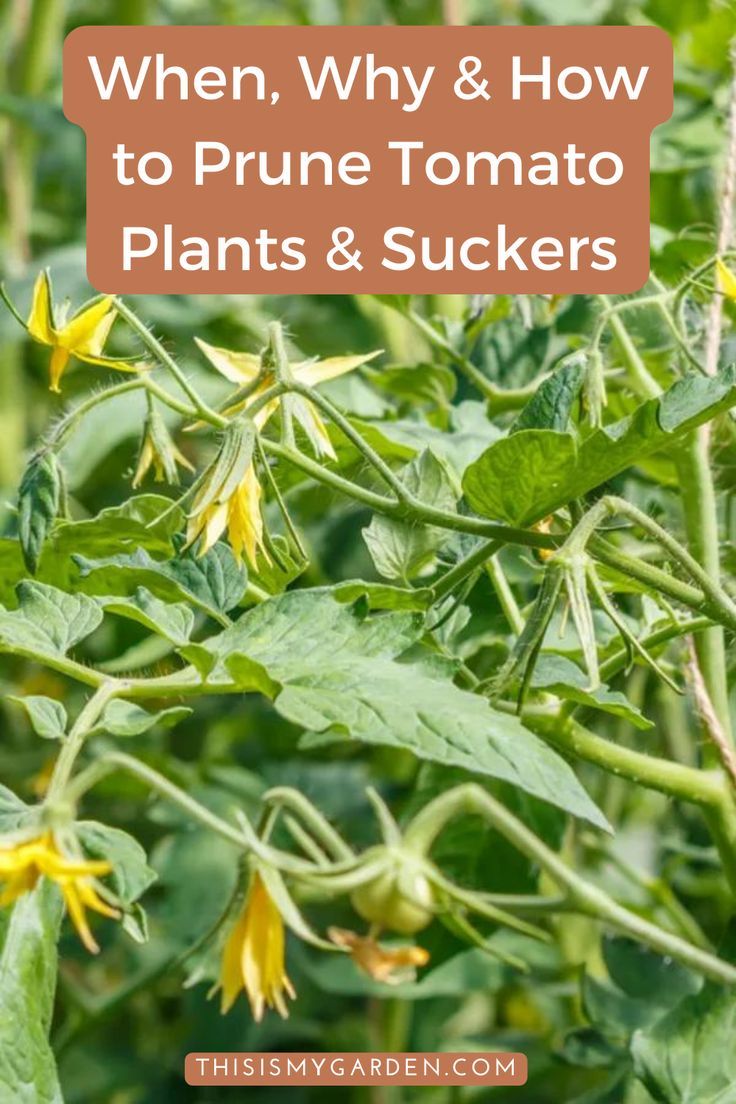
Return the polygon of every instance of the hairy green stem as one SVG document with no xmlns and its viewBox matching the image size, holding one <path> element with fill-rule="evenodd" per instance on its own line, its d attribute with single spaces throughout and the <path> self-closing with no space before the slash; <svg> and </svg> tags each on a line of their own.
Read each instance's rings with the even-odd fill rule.
<svg viewBox="0 0 736 1104">
<path fill-rule="evenodd" d="M 475 571 L 493 559 L 500 546 L 500 542 L 495 539 L 483 543 L 467 557 L 444 574 L 432 588 L 433 600 L 437 603 Z"/>
<path fill-rule="evenodd" d="M 711 604 L 701 590 L 682 581 L 640 558 L 626 553 L 616 548 L 601 537 L 595 537 L 590 541 L 589 549 L 599 561 L 627 576 L 635 579 L 646 587 L 652 589 L 680 603 L 699 615 L 707 613 L 711 620 L 735 628 L 730 614 Z"/>
<path fill-rule="evenodd" d="M 576 548 L 585 547 L 597 527 L 606 515 L 623 515 L 654 538 L 691 577 L 701 588 L 704 598 L 703 604 L 719 612 L 718 620 L 736 629 L 736 605 L 719 583 L 717 574 L 712 575 L 666 530 L 647 514 L 625 500 L 612 496 L 603 496 L 584 516 L 569 536 L 565 547 Z M 557 555 L 564 555 L 564 547 Z"/>
<path fill-rule="evenodd" d="M 399 503 L 357 485 L 299 452 L 288 449 L 278 443 L 263 439 L 264 451 L 295 466 L 318 481 L 386 516 L 402 520 L 414 520 L 449 530 L 483 536 L 500 542 L 548 550 L 557 548 L 565 538 L 504 525 L 478 518 L 444 511 L 420 502 L 412 497 L 407 503 Z M 716 621 L 736 630 L 736 614 L 732 603 L 721 589 L 714 591 L 709 582 L 709 591 L 719 597 L 715 600 L 698 588 L 685 583 L 641 559 L 626 554 L 596 535 L 590 541 L 590 549 L 600 561 L 680 602 L 698 614 L 706 612 Z M 440 581 L 438 585 L 441 595 L 445 589 Z M 458 565 L 458 574 L 465 570 Z M 484 555 L 478 552 L 481 562 Z"/>
<path fill-rule="evenodd" d="M 640 643 L 644 649 L 649 650 L 674 639 L 690 634 L 700 633 L 712 625 L 712 620 L 707 617 L 690 618 L 683 622 L 675 621 L 651 632 L 641 638 Z M 600 674 L 602 681 L 607 681 L 628 667 L 630 657 L 627 648 L 622 648 L 601 663 Z"/>
<path fill-rule="evenodd" d="M 661 389 L 648 370 L 628 330 L 619 315 L 629 309 L 639 309 L 645 306 L 662 304 L 665 293 L 658 294 L 624 301 L 611 306 L 608 297 L 604 295 L 598 297 L 606 309 L 599 319 L 593 339 L 592 345 L 596 347 L 603 329 L 607 323 L 622 353 L 628 369 L 629 381 L 633 390 L 646 399 L 657 397 L 661 393 Z"/>
<path fill-rule="evenodd" d="M 485 562 L 485 570 L 490 580 L 510 628 L 515 634 L 520 635 L 523 631 L 525 622 L 516 600 L 515 596 L 503 570 L 498 556 L 493 556 Z"/>
<path fill-rule="evenodd" d="M 720 854 L 724 872 L 732 891 L 736 894 L 736 810 L 727 776 L 720 770 L 702 770 L 645 754 L 595 735 L 570 716 L 563 719 L 530 712 L 524 719 L 529 728 L 557 747 L 599 767 L 610 773 L 669 796 L 699 806 Z"/>
<path fill-rule="evenodd" d="M 115 306 L 118 313 L 136 333 L 144 345 L 152 354 L 169 372 L 192 403 L 199 417 L 218 428 L 223 428 L 228 424 L 226 419 L 208 406 L 202 399 L 162 344 L 126 303 L 121 298 L 115 298 Z"/>
<path fill-rule="evenodd" d="M 458 350 L 425 319 L 414 311 L 409 311 L 406 316 L 435 348 L 444 352 L 460 371 L 488 401 L 490 408 L 494 414 L 521 409 L 535 393 L 545 376 L 539 377 L 524 387 L 513 389 L 500 388 L 485 376 L 467 357 Z"/>
<path fill-rule="evenodd" d="M 709 434 L 698 429 L 679 450 L 675 460 L 681 493 L 685 527 L 692 556 L 702 567 L 703 573 L 713 588 L 720 590 L 720 557 L 717 506 L 709 455 Z M 725 639 L 722 625 L 716 625 L 699 636 L 696 642 L 698 661 L 708 693 L 727 739 L 731 740 L 731 729 L 726 668 Z M 736 619 L 727 625 L 732 629 L 736 628 Z"/>
<path fill-rule="evenodd" d="M 112 680 L 106 680 L 100 684 L 79 714 L 75 723 L 63 743 L 55 764 L 49 785 L 46 800 L 51 802 L 63 795 L 68 784 L 77 758 L 87 737 L 99 719 L 107 703 L 117 694 L 117 684 Z"/>
<path fill-rule="evenodd" d="M 507 809 L 481 787 L 472 782 L 446 792 L 426 805 L 415 817 L 406 829 L 404 838 L 405 846 L 421 854 L 426 854 L 447 823 L 457 815 L 478 815 L 486 820 L 531 861 L 537 864 L 567 895 L 577 910 L 608 925 L 665 955 L 669 955 L 689 967 L 722 984 L 736 984 L 736 967 L 674 934 L 659 927 L 616 903 L 605 891 L 589 883 L 570 867 Z"/>
<path fill-rule="evenodd" d="M 400 502 L 410 501 L 411 497 L 407 489 L 390 467 L 354 428 L 346 417 L 327 399 L 316 390 L 295 382 L 289 385 L 289 390 L 301 396 L 322 410 L 360 452 L 378 473 Z"/>
<path fill-rule="evenodd" d="M 94 762 L 66 785 L 65 796 L 75 803 L 90 789 L 109 774 L 122 770 L 136 778 L 161 796 L 169 800 L 205 827 L 210 829 L 242 850 L 248 849 L 248 841 L 240 831 L 202 805 L 160 773 L 134 757 L 120 752 L 109 752 Z"/>
<path fill-rule="evenodd" d="M 635 783 L 687 802 L 711 809 L 720 806 L 725 792 L 724 777 L 718 772 L 708 772 L 646 754 L 597 736 L 571 717 L 566 718 L 561 725 L 557 717 L 530 711 L 524 717 L 525 723 L 534 731 L 559 748 L 600 767 L 608 772 L 625 778 Z"/>
<path fill-rule="evenodd" d="M 319 811 L 301 792 L 291 787 L 282 786 L 273 788 L 262 795 L 265 804 L 288 809 L 297 814 L 306 823 L 313 834 L 336 860 L 350 860 L 354 858 L 353 851 Z"/>
<path fill-rule="evenodd" d="M 362 487 L 326 468 L 302 453 L 293 451 L 274 441 L 261 439 L 264 451 L 295 466 L 318 481 L 386 516 L 401 520 L 413 520 L 451 530 L 496 539 L 502 542 L 543 549 L 555 549 L 562 538 L 542 533 L 504 525 L 469 516 L 453 513 L 429 506 L 413 498 L 408 503 L 400 503 Z"/>
</svg>

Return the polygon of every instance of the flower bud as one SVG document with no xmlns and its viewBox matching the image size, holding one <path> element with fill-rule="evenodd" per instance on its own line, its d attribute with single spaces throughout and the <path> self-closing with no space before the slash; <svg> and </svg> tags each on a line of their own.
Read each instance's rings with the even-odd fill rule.
<svg viewBox="0 0 736 1104">
<path fill-rule="evenodd" d="M 155 481 L 160 482 L 165 480 L 173 486 L 179 483 L 177 464 L 191 471 L 193 467 L 176 446 L 158 411 L 152 408 L 148 410 L 137 465 L 132 484 L 134 488 L 139 487 L 150 468 L 153 466 Z"/>
</svg>

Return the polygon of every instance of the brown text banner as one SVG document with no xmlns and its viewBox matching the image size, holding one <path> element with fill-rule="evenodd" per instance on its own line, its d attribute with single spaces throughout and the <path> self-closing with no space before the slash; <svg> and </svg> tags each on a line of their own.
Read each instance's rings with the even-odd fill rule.
<svg viewBox="0 0 736 1104">
<path fill-rule="evenodd" d="M 652 128 L 669 116 L 672 106 L 672 46 L 657 28 L 593 27 L 83 27 L 67 37 L 64 59 L 64 106 L 67 117 L 85 129 L 88 145 L 88 272 L 93 285 L 105 292 L 423 293 L 428 292 L 633 292 L 646 281 L 649 255 L 649 145 Z"/>
</svg>

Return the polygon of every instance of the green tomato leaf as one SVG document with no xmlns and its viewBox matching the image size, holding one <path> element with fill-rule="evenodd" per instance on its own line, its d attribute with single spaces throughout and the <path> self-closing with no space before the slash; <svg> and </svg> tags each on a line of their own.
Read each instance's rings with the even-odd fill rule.
<svg viewBox="0 0 736 1104">
<path fill-rule="evenodd" d="M 43 879 L 35 890 L 20 897 L 13 907 L 0 915 L 0 1098 L 15 1104 L 63 1104 L 53 1056 L 48 1040 L 56 982 L 57 958 L 56 945 L 62 913 L 60 893 L 52 883 Z"/>
<path fill-rule="evenodd" d="M 635 1032 L 631 1047 L 636 1073 L 654 1099 L 662 1104 L 736 1104 L 736 1049 L 733 1044 L 736 1031 L 736 990 L 707 983 L 700 993 L 687 997 L 652 1027 Z"/>
<path fill-rule="evenodd" d="M 409 310 L 411 302 L 411 295 L 387 294 L 382 295 L 378 294 L 374 294 L 369 297 L 376 300 L 383 305 L 391 308 L 404 315 Z"/>
<path fill-rule="evenodd" d="M 63 737 L 66 731 L 67 719 L 67 713 L 62 703 L 54 699 L 39 695 L 29 695 L 25 696 L 8 696 L 8 700 L 24 708 L 36 734 L 45 739 L 59 739 Z"/>
<path fill-rule="evenodd" d="M 133 904 L 156 879 L 157 875 L 148 865 L 145 851 L 137 841 L 126 832 L 95 821 L 81 821 L 76 824 L 75 829 L 78 837 L 85 851 L 91 858 L 106 860 L 112 864 L 112 871 L 110 877 L 114 890 L 122 902 L 127 905 Z"/>
<path fill-rule="evenodd" d="M 34 455 L 26 468 L 20 484 L 18 506 L 18 533 L 24 561 L 31 574 L 35 574 L 45 540 L 58 511 L 61 481 L 57 458 L 53 451 L 45 450 Z"/>
<path fill-rule="evenodd" d="M 555 370 L 551 376 L 542 383 L 511 426 L 510 433 L 532 429 L 548 429 L 564 433 L 568 428 L 574 405 L 580 394 L 586 373 L 584 358 L 579 354 L 574 354 L 567 361 Z"/>
<path fill-rule="evenodd" d="M 9 835 L 18 830 L 28 827 L 37 823 L 39 818 L 39 806 L 27 806 L 15 793 L 0 783 L 0 835 Z"/>
<path fill-rule="evenodd" d="M 423 363 L 378 369 L 368 369 L 365 374 L 373 386 L 392 398 L 415 407 L 422 403 L 445 408 L 455 395 L 457 384 L 455 373 L 448 366 L 440 364 Z"/>
<path fill-rule="evenodd" d="M 102 620 L 102 612 L 98 604 L 91 598 L 83 594 L 68 594 L 54 587 L 35 581 L 23 581 L 16 587 L 19 609 L 11 611 L 0 609 L 0 645 L 11 647 L 26 647 L 34 651 L 55 655 L 64 655 L 69 649 L 96 629 Z"/>
<path fill-rule="evenodd" d="M 409 462 L 424 450 L 429 449 L 439 459 L 446 462 L 458 476 L 494 442 L 500 438 L 501 430 L 489 420 L 484 403 L 467 400 L 450 409 L 450 432 L 446 431 L 424 421 L 413 418 L 406 418 L 389 421 L 359 421 L 353 418 L 353 425 L 376 451 L 389 462 Z M 342 463 L 360 463 L 363 457 L 353 445 L 348 447 L 338 442 L 338 455 Z"/>
<path fill-rule="evenodd" d="M 102 596 L 97 599 L 105 610 L 136 621 L 178 646 L 188 643 L 194 625 L 194 615 L 190 607 L 182 603 L 167 603 L 158 598 L 144 587 L 138 587 L 131 597 Z"/>
<path fill-rule="evenodd" d="M 289 544 L 281 534 L 277 534 L 271 539 L 279 560 L 273 555 L 269 561 L 260 556 L 257 570 L 251 569 L 249 577 L 251 582 L 270 595 L 276 595 L 284 592 L 291 583 L 305 572 L 309 562 L 301 557 L 295 557 L 292 553 Z"/>
<path fill-rule="evenodd" d="M 127 554 L 139 549 L 164 557 L 172 555 L 174 551 L 173 536 L 180 531 L 184 521 L 183 512 L 167 498 L 157 495 L 139 495 L 118 506 L 103 510 L 95 517 L 79 521 L 59 520 L 49 529 L 35 573 L 38 581 L 66 590 L 80 590 L 79 571 L 74 561 L 76 555 L 85 559 Z M 4 538 L 0 540 L 0 601 L 6 604 L 12 602 L 15 585 L 27 575 L 20 540 Z M 114 588 L 109 587 L 106 592 L 115 593 Z"/>
<path fill-rule="evenodd" d="M 588 689 L 589 680 L 586 675 L 574 662 L 563 656 L 548 654 L 542 654 L 537 661 L 531 681 L 531 688 L 539 690 L 548 690 L 564 699 L 624 718 L 637 728 L 644 730 L 652 728 L 654 724 L 620 692 L 611 690 L 603 683 L 594 690 Z"/>
<path fill-rule="evenodd" d="M 352 580 L 335 585 L 332 592 L 337 601 L 351 604 L 364 599 L 369 610 L 402 610 L 422 612 L 427 610 L 432 601 L 432 592 L 427 588 L 402 588 L 390 585 L 359 580 Z"/>
<path fill-rule="evenodd" d="M 689 376 L 679 381 L 661 397 L 643 403 L 629 416 L 595 431 L 578 446 L 571 435 L 548 430 L 522 430 L 495 443 L 467 468 L 463 480 L 463 489 L 470 506 L 483 516 L 502 519 L 512 524 L 528 526 L 552 513 L 571 500 L 582 496 L 650 454 L 669 447 L 691 430 L 732 407 L 736 401 L 736 366 L 729 366 L 714 377 Z"/>
<path fill-rule="evenodd" d="M 328 589 L 317 589 L 290 592 L 268 600 L 246 613 L 233 625 L 200 644 L 189 645 L 181 650 L 182 655 L 207 673 L 209 684 L 232 685 L 234 679 L 241 690 L 262 689 L 260 683 L 251 684 L 250 679 L 263 680 L 270 697 L 280 684 L 293 678 L 302 670 L 327 669 L 336 656 L 342 653 L 364 656 L 397 656 L 418 640 L 422 632 L 423 618 L 407 612 L 394 612 L 368 619 L 358 607 L 347 607 L 335 601 Z"/>
<path fill-rule="evenodd" d="M 587 973 L 582 980 L 581 993 L 586 1014 L 591 1023 L 607 1037 L 613 1036 L 627 1045 L 634 1030 L 649 1028 L 686 997 L 698 992 L 702 985 L 702 979 L 670 958 L 663 957 L 627 937 L 607 936 L 603 943 L 603 956 L 611 979 L 605 982 Z"/>
<path fill-rule="evenodd" d="M 276 710 L 293 723 L 318 734 L 320 740 L 349 740 L 410 750 L 419 758 L 509 781 L 521 789 L 605 829 L 608 823 L 584 790 L 569 766 L 515 717 L 494 711 L 485 699 L 458 689 L 450 680 L 420 666 L 395 661 L 422 635 L 423 618 L 408 613 L 394 612 L 371 617 L 360 616 L 359 607 L 346 607 L 335 601 L 328 590 L 296 591 L 265 602 L 242 616 L 234 625 L 207 641 L 181 649 L 184 656 L 198 666 L 211 684 L 236 685 L 241 691 L 259 691 L 274 699 Z"/>
<path fill-rule="evenodd" d="M 134 552 L 117 554 L 98 560 L 75 554 L 74 558 L 82 576 L 97 593 L 128 595 L 142 584 L 155 596 L 164 601 L 173 602 L 187 600 L 218 620 L 241 601 L 248 581 L 245 568 L 238 564 L 228 546 L 219 542 L 201 558 L 191 549 L 171 559 L 157 560 L 144 548 L 138 548 Z"/>
<path fill-rule="evenodd" d="M 721 409 L 727 409 L 734 404 L 734 387 L 736 387 L 736 365 L 731 365 L 721 370 L 717 376 L 711 377 L 695 373 L 686 376 L 678 381 L 667 391 L 663 394 L 659 402 L 657 418 L 661 430 L 667 434 L 691 429 L 714 416 Z M 715 411 L 704 420 L 701 416 L 701 412 L 711 409 Z"/>
<path fill-rule="evenodd" d="M 353 740 L 369 744 L 410 750 L 419 759 L 460 768 L 506 781 L 601 828 L 608 828 L 607 822 L 580 784 L 571 768 L 542 741 L 526 729 L 515 716 L 493 710 L 485 699 L 459 689 L 450 681 L 430 678 L 405 665 L 379 658 L 351 662 L 337 658 L 326 669 L 291 679 L 274 702 L 277 709 L 285 718 L 302 727 L 332 740 Z"/>
<path fill-rule="evenodd" d="M 431 564 L 437 552 L 448 539 L 447 531 L 433 526 L 395 520 L 375 515 L 367 528 L 363 530 L 363 536 L 376 569 L 382 577 L 406 582 L 415 577 Z M 457 497 L 446 467 L 431 451 L 425 450 L 401 472 L 406 488 L 425 504 L 454 513 Z"/>
<path fill-rule="evenodd" d="M 52 530 L 47 555 L 69 557 L 75 554 L 90 556 L 103 556 L 139 548 L 164 555 L 172 553 L 172 537 L 181 530 L 184 519 L 182 510 L 167 497 L 155 494 L 144 494 L 133 497 L 120 505 L 102 510 L 95 517 L 79 521 L 60 521 Z"/>
<path fill-rule="evenodd" d="M 151 859 L 159 877 L 159 885 L 163 891 L 159 916 L 159 920 L 174 948 L 191 952 L 192 948 L 204 935 L 208 934 L 208 946 L 212 947 L 211 933 L 215 923 L 223 917 L 239 878 L 238 851 L 234 846 L 211 832 L 190 825 L 188 831 L 178 832 L 167 838 Z"/>
<path fill-rule="evenodd" d="M 603 956 L 611 980 L 629 997 L 657 1003 L 664 1008 L 670 1008 L 687 996 L 697 993 L 702 985 L 702 979 L 681 964 L 668 957 L 664 957 L 628 937 L 620 936 L 607 936 L 603 943 Z"/>
<path fill-rule="evenodd" d="M 551 513 L 552 509 L 539 510 L 539 502 L 566 502 L 572 495 L 567 494 L 566 488 L 577 466 L 578 452 L 576 440 L 572 435 L 549 430 L 521 430 L 496 442 L 474 463 L 466 470 L 463 480 L 463 488 L 470 506 L 484 516 L 502 519 L 513 525 L 527 524 Z"/>
<path fill-rule="evenodd" d="M 134 703 L 118 699 L 114 699 L 107 704 L 97 727 L 113 735 L 124 737 L 138 736 L 158 725 L 168 728 L 174 727 L 182 720 L 192 714 L 191 708 L 180 706 L 171 707 L 151 714 Z"/>
</svg>

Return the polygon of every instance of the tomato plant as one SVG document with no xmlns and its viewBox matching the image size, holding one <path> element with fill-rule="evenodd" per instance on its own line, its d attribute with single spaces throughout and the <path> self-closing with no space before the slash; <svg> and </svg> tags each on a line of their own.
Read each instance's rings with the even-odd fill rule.
<svg viewBox="0 0 736 1104">
<path fill-rule="evenodd" d="M 675 116 L 653 136 L 651 281 L 637 296 L 92 297 L 83 274 L 83 187 L 77 134 L 58 120 L 56 51 L 62 32 L 86 20 L 187 22 L 202 18 L 195 3 L 116 3 L 101 15 L 88 4 L 43 0 L 6 28 L 18 52 L 0 99 L 7 155 L 0 432 L 0 603 L 4 739 L 0 753 L 0 1099 L 36 1101 L 216 1100 L 183 1083 L 183 1056 L 190 1050 L 526 1050 L 531 1078 L 516 1098 L 532 1102 L 732 1101 L 736 964 L 732 933 L 736 884 L 736 769 L 731 712 L 736 596 L 733 579 L 736 372 L 732 366 L 736 270 L 731 223 L 734 123 L 727 121 L 734 11 L 721 3 L 463 4 L 468 21 L 657 21 L 673 36 L 678 62 Z M 438 21 L 435 2 L 289 3 L 282 16 L 297 21 Z M 203 5 L 221 22 L 270 18 L 256 1 Z"/>
</svg>

